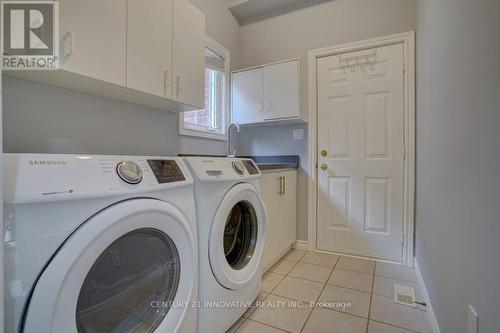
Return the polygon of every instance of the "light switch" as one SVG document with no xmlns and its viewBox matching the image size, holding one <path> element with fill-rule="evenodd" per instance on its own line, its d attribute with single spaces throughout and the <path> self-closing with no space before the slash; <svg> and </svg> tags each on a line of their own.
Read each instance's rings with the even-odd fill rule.
<svg viewBox="0 0 500 333">
<path fill-rule="evenodd" d="M 304 130 L 302 129 L 293 129 L 293 140 L 303 140 L 304 138 Z"/>
</svg>

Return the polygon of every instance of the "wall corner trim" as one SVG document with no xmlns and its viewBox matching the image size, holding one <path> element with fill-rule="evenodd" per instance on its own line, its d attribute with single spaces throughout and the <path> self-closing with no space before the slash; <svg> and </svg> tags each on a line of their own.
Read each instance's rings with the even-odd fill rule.
<svg viewBox="0 0 500 333">
<path fill-rule="evenodd" d="M 292 247 L 293 249 L 304 250 L 309 250 L 309 248 L 308 241 L 304 240 L 297 240 L 293 243 Z"/>
<path fill-rule="evenodd" d="M 414 258 L 415 267 L 418 281 L 419 288 L 423 291 L 426 303 L 427 303 L 427 313 L 432 327 L 433 333 L 440 333 L 440 331 L 432 306 L 426 287 L 421 272 L 419 265 L 419 264 L 416 258 Z"/>
</svg>

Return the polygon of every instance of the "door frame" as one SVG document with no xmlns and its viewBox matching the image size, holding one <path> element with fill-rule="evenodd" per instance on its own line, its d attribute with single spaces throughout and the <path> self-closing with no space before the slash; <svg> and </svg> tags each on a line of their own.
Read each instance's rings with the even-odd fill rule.
<svg viewBox="0 0 500 333">
<path fill-rule="evenodd" d="M 414 267 L 414 216 L 415 170 L 415 42 L 414 31 L 401 33 L 317 49 L 308 50 L 308 117 L 309 121 L 308 138 L 308 166 L 309 170 L 308 191 L 308 250 L 317 250 L 317 209 L 318 171 L 317 148 L 318 144 L 317 129 L 318 124 L 317 95 L 317 59 L 333 55 L 398 44 L 402 44 L 404 51 L 404 138 L 406 149 L 406 157 L 404 161 L 404 186 L 403 219 L 403 266 Z"/>
</svg>

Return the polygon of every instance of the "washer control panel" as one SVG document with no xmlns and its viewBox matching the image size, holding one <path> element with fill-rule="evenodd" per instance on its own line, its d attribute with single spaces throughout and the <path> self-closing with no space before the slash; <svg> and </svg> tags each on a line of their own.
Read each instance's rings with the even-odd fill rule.
<svg viewBox="0 0 500 333">
<path fill-rule="evenodd" d="M 195 174 L 199 180 L 208 182 L 227 181 L 240 181 L 243 179 L 252 179 L 259 178 L 261 175 L 260 171 L 256 165 L 249 159 L 233 158 L 223 158 L 201 157 L 187 157 L 185 159 L 189 165 L 193 174 Z"/>
<path fill-rule="evenodd" d="M 158 182 L 161 184 L 180 181 L 184 181 L 185 178 L 179 166 L 175 160 L 147 160 L 148 163 L 152 171 Z"/>
</svg>

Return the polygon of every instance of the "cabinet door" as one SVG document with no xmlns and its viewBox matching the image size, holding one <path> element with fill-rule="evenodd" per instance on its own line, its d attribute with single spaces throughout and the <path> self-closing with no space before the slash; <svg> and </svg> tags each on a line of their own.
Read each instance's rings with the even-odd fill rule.
<svg viewBox="0 0 500 333">
<path fill-rule="evenodd" d="M 205 89 L 205 79 L 204 75 L 205 67 L 205 17 L 203 13 L 186 0 L 174 0 L 173 41 L 173 51 L 174 91 L 174 99 L 186 104 L 204 109 Z"/>
<path fill-rule="evenodd" d="M 279 183 L 278 179 L 279 175 L 278 173 L 269 173 L 267 174 L 263 174 L 261 180 L 261 185 L 262 197 L 267 213 L 267 238 L 263 254 L 262 267 L 265 269 L 269 268 L 268 266 L 276 259 L 279 254 L 279 236 L 280 232 L 279 217 Z"/>
<path fill-rule="evenodd" d="M 298 96 L 299 92 L 298 77 L 298 60 L 285 62 L 271 65 L 264 66 L 264 120 L 275 120 L 291 118 L 297 118 L 299 115 Z"/>
<path fill-rule="evenodd" d="M 263 69 L 260 68 L 234 73 L 232 79 L 232 121 L 242 124 L 247 124 L 259 122 L 263 121 Z"/>
<path fill-rule="evenodd" d="M 288 171 L 280 173 L 283 178 L 283 186 L 280 207 L 280 221 L 282 228 L 282 236 L 283 248 L 289 247 L 297 238 L 297 171 Z"/>
<path fill-rule="evenodd" d="M 59 23 L 60 41 L 60 68 L 67 71 L 119 85 L 125 86 L 126 64 L 126 0 L 60 0 L 59 5 L 60 19 Z"/>
<path fill-rule="evenodd" d="M 171 83 L 172 75 L 172 40 L 173 0 L 128 0 L 127 27 L 127 87 L 155 95 L 170 98 L 172 94 L 172 87 Z"/>
</svg>

